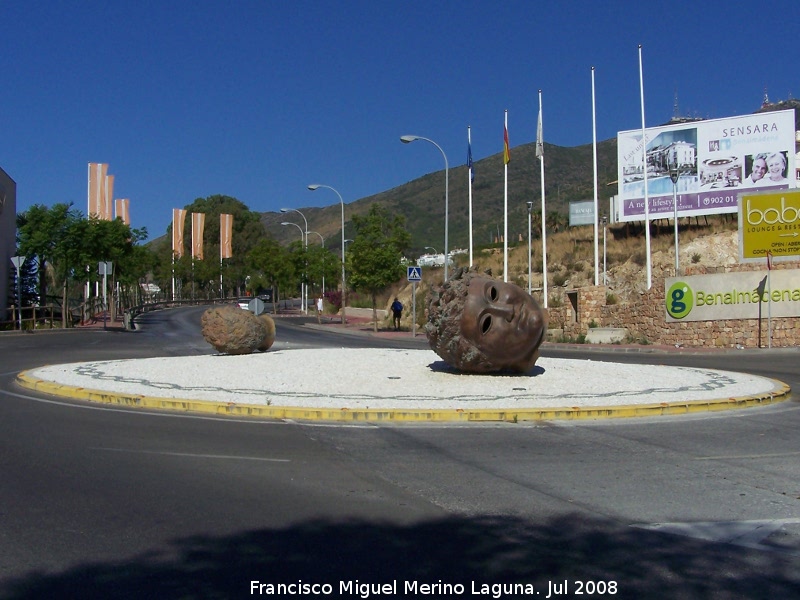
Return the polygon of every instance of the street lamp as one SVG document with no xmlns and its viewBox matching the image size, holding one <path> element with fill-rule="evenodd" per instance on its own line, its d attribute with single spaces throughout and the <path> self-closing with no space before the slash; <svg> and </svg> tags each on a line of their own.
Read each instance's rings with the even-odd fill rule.
<svg viewBox="0 0 800 600">
<path fill-rule="evenodd" d="M 432 140 L 424 137 L 413 135 L 404 135 L 400 137 L 401 143 L 410 143 L 417 140 L 427 141 L 437 147 L 443 156 L 445 163 L 445 222 L 444 245 L 444 281 L 448 281 L 448 252 L 449 248 L 448 244 L 449 198 L 449 167 L 446 155 L 442 148 Z"/>
<path fill-rule="evenodd" d="M 322 294 L 324 297 L 325 289 L 325 255 L 323 252 L 322 259 Z M 321 243 L 323 250 L 325 249 L 325 244 L 324 237 L 319 233 L 315 231 L 309 231 L 308 234 L 314 234 L 320 237 Z"/>
<path fill-rule="evenodd" d="M 280 212 L 284 213 L 289 212 L 298 212 L 304 220 L 305 225 L 304 236 L 304 246 L 307 250 L 308 242 L 308 222 L 303 213 L 296 209 L 286 208 L 281 208 Z M 301 285 L 301 310 L 307 314 L 307 286 L 304 281 Z"/>
<path fill-rule="evenodd" d="M 669 164 L 669 175 L 673 185 L 674 232 L 675 258 L 675 277 L 679 276 L 679 244 L 678 221 L 677 189 L 680 176 L 684 171 L 685 165 L 679 164 L 676 155 L 674 163 Z"/>
<path fill-rule="evenodd" d="M 333 187 L 323 184 L 312 184 L 307 186 L 309 190 L 314 191 L 320 188 L 325 188 L 332 191 L 339 197 L 341 206 L 341 236 L 342 240 L 341 245 L 341 258 L 342 280 L 342 326 L 346 325 L 346 317 L 345 313 L 346 299 L 345 274 L 345 240 L 344 236 L 345 230 L 344 203 L 341 194 Z"/>
<path fill-rule="evenodd" d="M 603 227 L 603 285 L 606 286 L 607 284 L 607 278 L 606 261 L 607 255 L 606 236 L 606 232 L 608 220 L 607 216 L 600 217 L 600 222 Z"/>
<path fill-rule="evenodd" d="M 307 237 L 304 233 L 303 229 L 297 224 L 293 222 L 282 222 L 281 225 L 283 226 L 292 225 L 298 228 L 300 232 L 301 236 L 301 242 L 307 249 Z M 301 280 L 301 311 L 306 312 L 305 295 L 305 282 Z M 281 212 L 284 212 L 284 209 L 281 209 Z"/>
<path fill-rule="evenodd" d="M 532 207 L 533 202 L 527 202 L 528 222 L 528 294 L 530 295 L 532 292 L 532 285 L 531 262 L 531 229 Z"/>
</svg>

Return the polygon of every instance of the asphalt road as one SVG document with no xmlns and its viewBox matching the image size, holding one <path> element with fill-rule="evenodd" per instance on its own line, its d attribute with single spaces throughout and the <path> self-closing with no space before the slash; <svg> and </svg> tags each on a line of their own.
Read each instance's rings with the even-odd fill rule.
<svg viewBox="0 0 800 600">
<path fill-rule="evenodd" d="M 228 419 L 99 407 L 36 395 L 12 384 L 18 371 L 49 363 L 209 353 L 197 326 L 201 307 L 144 314 L 137 332 L 88 331 L 0 335 L 0 598 L 236 598 L 267 594 L 269 588 L 251 584 L 296 583 L 297 596 L 365 597 L 393 591 L 400 597 L 510 597 L 511 590 L 545 597 L 685 598 L 797 598 L 800 582 L 800 407 L 795 400 L 768 407 L 693 416 L 567 423 L 479 425 L 354 426 Z M 630 354 L 564 351 L 548 345 L 543 355 L 726 368 L 774 377 L 799 390 L 798 353 L 766 351 L 699 355 Z M 354 336 L 333 336 L 278 319 L 278 343 L 288 348 L 393 346 L 419 347 L 420 340 L 390 341 Z M 383 590 L 358 586 L 384 584 Z"/>
</svg>

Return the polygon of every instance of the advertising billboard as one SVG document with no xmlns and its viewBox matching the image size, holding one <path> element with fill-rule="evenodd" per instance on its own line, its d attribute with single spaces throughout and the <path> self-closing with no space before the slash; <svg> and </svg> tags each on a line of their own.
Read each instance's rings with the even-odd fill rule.
<svg viewBox="0 0 800 600">
<path fill-rule="evenodd" d="M 800 254 L 800 190 L 784 190 L 779 192 L 741 193 L 739 199 L 739 213 L 738 217 L 740 258 L 741 262 L 765 261 L 769 251 L 774 259 L 789 258 L 797 258 Z"/>
<path fill-rule="evenodd" d="M 772 191 L 798 187 L 795 178 L 795 143 L 794 110 L 784 110 L 729 118 L 682 123 L 646 129 L 643 143 L 641 129 L 618 132 L 618 170 L 619 192 L 617 200 L 617 221 L 640 221 L 645 219 L 645 185 L 647 188 L 649 219 L 671 218 L 674 214 L 673 193 L 677 196 L 678 217 L 737 212 L 739 192 Z M 679 167 L 679 176 L 675 184 L 670 177 L 670 167 Z"/>
</svg>

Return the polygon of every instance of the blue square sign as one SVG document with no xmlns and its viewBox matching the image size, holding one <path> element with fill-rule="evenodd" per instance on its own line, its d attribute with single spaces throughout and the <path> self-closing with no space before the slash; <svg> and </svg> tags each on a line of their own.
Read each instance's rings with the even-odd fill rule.
<svg viewBox="0 0 800 600">
<path fill-rule="evenodd" d="M 414 267 L 407 267 L 407 280 L 410 282 L 417 282 L 421 281 L 421 267 L 416 266 Z"/>
</svg>

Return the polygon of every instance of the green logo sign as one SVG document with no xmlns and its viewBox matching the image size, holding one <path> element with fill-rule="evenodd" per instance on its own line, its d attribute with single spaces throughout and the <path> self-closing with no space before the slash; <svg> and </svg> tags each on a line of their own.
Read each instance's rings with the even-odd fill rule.
<svg viewBox="0 0 800 600">
<path fill-rule="evenodd" d="M 690 313 L 694 304 L 693 293 L 689 285 L 681 281 L 676 281 L 669 289 L 665 298 L 667 311 L 670 316 L 676 319 L 682 319 Z"/>
</svg>

